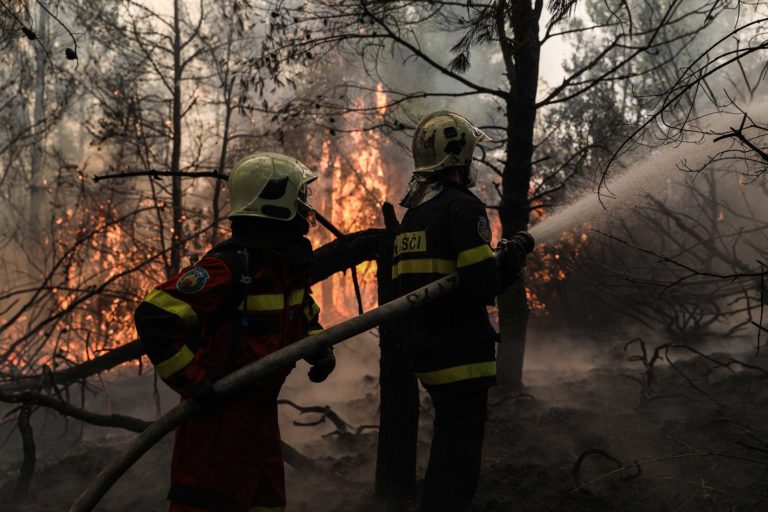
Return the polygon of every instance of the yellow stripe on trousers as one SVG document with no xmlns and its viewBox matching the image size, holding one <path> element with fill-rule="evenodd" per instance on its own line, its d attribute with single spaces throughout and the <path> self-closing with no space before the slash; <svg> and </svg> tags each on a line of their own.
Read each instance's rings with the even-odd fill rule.
<svg viewBox="0 0 768 512">
<path fill-rule="evenodd" d="M 487 377 L 492 377 L 496 375 L 497 369 L 495 361 L 483 362 L 457 366 L 429 372 L 417 372 L 416 375 L 423 384 L 434 385 L 439 385 L 462 381 L 476 378 Z"/>
</svg>

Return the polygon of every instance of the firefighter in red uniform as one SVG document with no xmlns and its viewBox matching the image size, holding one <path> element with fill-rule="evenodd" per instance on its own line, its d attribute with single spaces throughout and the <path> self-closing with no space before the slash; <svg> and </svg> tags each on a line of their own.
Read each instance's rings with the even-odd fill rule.
<svg viewBox="0 0 768 512">
<path fill-rule="evenodd" d="M 488 390 L 496 377 L 495 344 L 496 334 L 489 321 L 486 306 L 520 275 L 527 253 L 533 249 L 533 239 L 528 233 L 519 233 L 504 243 L 498 259 L 490 245 L 491 231 L 484 204 L 468 190 L 474 185 L 475 177 L 471 164 L 476 144 L 487 137 L 463 117 L 451 112 L 441 111 L 429 115 L 420 122 L 415 131 L 412 146 L 415 169 L 408 191 L 401 205 L 407 208 L 395 240 L 392 271 L 393 285 L 398 295 L 403 295 L 454 271 L 459 272 L 461 289 L 408 316 L 402 323 L 406 355 L 417 376 L 431 396 L 435 409 L 434 430 L 421 507 L 421 512 L 460 512 L 468 509 L 479 480 Z"/>
<path fill-rule="evenodd" d="M 197 401 L 205 411 L 182 423 L 177 429 L 171 466 L 170 512 L 276 512 L 284 510 L 285 498 L 283 463 L 277 417 L 277 396 L 290 368 L 258 382 L 235 397 L 219 400 L 211 384 L 217 379 L 284 346 L 319 331 L 319 308 L 310 295 L 309 269 L 314 259 L 307 233 L 312 214 L 307 198 L 310 184 L 317 177 L 299 161 L 280 154 L 262 152 L 250 155 L 237 163 L 229 178 L 232 238 L 214 248 L 199 261 L 152 290 L 134 314 L 138 333 L 157 374 L 185 399 Z M 335 362 L 332 349 L 326 349 L 310 358 L 309 380 L 320 383 L 334 370 Z"/>
</svg>

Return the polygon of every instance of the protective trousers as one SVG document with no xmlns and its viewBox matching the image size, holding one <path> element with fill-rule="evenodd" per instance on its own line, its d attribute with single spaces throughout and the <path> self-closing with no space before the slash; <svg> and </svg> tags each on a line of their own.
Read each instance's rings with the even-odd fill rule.
<svg viewBox="0 0 768 512">
<path fill-rule="evenodd" d="M 172 463 L 171 476 L 172 483 L 168 498 L 170 502 L 169 512 L 281 512 L 285 504 L 285 489 L 281 442 L 278 424 L 276 401 L 271 397 L 260 397 L 255 391 L 233 399 L 222 406 L 211 409 L 184 422 L 177 430 Z"/>
<path fill-rule="evenodd" d="M 435 407 L 434 429 L 429 460 L 424 483 L 421 512 L 464 512 L 472 500 L 478 484 L 481 465 L 481 455 L 484 436 L 488 391 L 488 386 L 477 382 L 468 381 L 448 385 L 426 386 Z"/>
</svg>

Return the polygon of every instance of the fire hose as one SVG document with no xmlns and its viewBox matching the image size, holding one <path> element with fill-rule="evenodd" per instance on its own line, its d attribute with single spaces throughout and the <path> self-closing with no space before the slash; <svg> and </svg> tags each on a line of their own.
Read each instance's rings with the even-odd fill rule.
<svg viewBox="0 0 768 512">
<path fill-rule="evenodd" d="M 258 379 L 327 347 L 333 346 L 383 323 L 406 315 L 456 290 L 459 285 L 458 273 L 452 273 L 436 281 L 365 313 L 289 345 L 233 372 L 215 383 L 214 390 L 224 398 Z M 119 479 L 140 457 L 184 420 L 200 410 L 200 406 L 191 401 L 183 401 L 158 419 L 136 437 L 124 453 L 105 467 L 71 507 L 68 512 L 90 512 Z M 526 233 L 531 242 L 524 247 L 528 253 L 533 249 L 533 239 Z"/>
</svg>

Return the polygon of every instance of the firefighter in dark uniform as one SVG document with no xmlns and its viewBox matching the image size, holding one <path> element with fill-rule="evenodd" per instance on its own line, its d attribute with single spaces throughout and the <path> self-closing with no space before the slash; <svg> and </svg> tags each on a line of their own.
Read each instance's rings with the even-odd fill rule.
<svg viewBox="0 0 768 512">
<path fill-rule="evenodd" d="M 180 425 L 176 432 L 171 471 L 170 512 L 280 512 L 285 506 L 284 477 L 276 399 L 290 368 L 257 382 L 237 396 L 223 400 L 217 398 L 212 383 L 227 374 L 301 338 L 320 331 L 319 308 L 310 295 L 309 268 L 313 261 L 312 246 L 306 237 L 313 214 L 307 200 L 309 184 L 317 177 L 299 161 L 280 154 L 262 152 L 250 155 L 237 163 L 229 178 L 232 238 L 212 249 L 205 257 L 150 292 L 134 314 L 138 333 L 157 374 L 183 398 L 197 401 L 205 410 Z M 335 362 L 332 349 L 326 349 L 309 358 L 311 381 L 321 382 L 334 370 Z"/>
<path fill-rule="evenodd" d="M 489 321 L 486 306 L 521 273 L 526 254 L 533 248 L 533 240 L 526 232 L 515 235 L 498 261 L 491 246 L 491 230 L 484 204 L 468 189 L 474 185 L 475 177 L 471 164 L 474 147 L 487 136 L 464 118 L 452 112 L 440 111 L 427 116 L 417 125 L 412 142 L 415 171 L 402 205 L 407 209 L 395 240 L 392 274 L 394 288 L 399 296 L 425 285 L 444 275 L 458 271 L 461 285 L 460 290 L 407 317 L 402 324 L 407 355 L 419 380 L 430 394 L 435 409 L 434 430 L 421 507 L 422 512 L 459 512 L 467 509 L 475 492 L 479 479 L 488 390 L 495 382 L 496 371 L 495 352 L 496 334 Z"/>
</svg>

